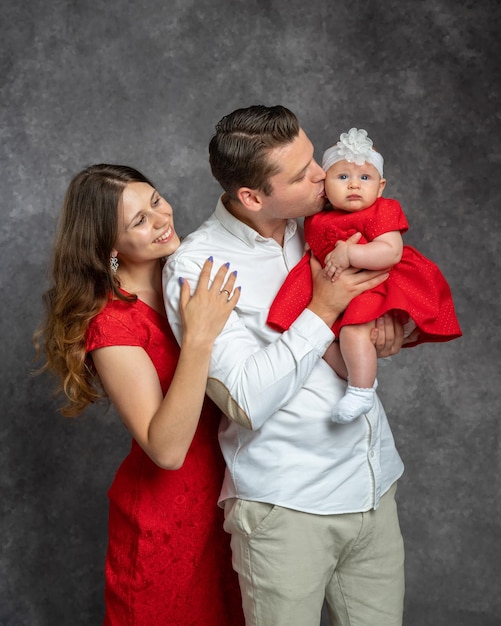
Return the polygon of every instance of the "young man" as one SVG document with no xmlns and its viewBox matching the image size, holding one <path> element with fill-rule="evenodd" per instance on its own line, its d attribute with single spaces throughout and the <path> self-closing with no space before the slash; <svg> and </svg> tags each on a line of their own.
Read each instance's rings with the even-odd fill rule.
<svg viewBox="0 0 501 626">
<path fill-rule="evenodd" d="M 220 443 L 228 467 L 219 502 L 225 507 L 225 528 L 232 536 L 233 564 L 239 575 L 246 621 L 249 626 L 309 626 L 319 623 L 324 597 L 336 625 L 401 626 L 404 588 L 403 547 L 394 498 L 397 480 L 404 471 L 382 406 L 378 399 L 367 414 L 346 425 L 332 423 L 331 412 L 347 385 L 321 357 L 334 338 L 330 327 L 352 298 L 386 279 L 386 272 L 346 269 L 334 283 L 325 278 L 318 262 L 311 260 L 314 288 L 311 304 L 283 335 L 266 325 L 269 306 L 290 269 L 303 257 L 303 234 L 295 219 L 318 212 L 324 207 L 324 172 L 313 159 L 313 147 L 294 114 L 284 107 L 255 106 L 235 111 L 219 121 L 209 149 L 212 172 L 225 191 L 211 217 L 184 241 L 163 270 L 169 319 L 176 337 L 181 341 L 181 322 L 178 311 L 179 277 L 187 278 L 194 289 L 204 260 L 211 255 L 217 265 L 228 261 L 242 290 L 239 302 L 213 348 L 207 391 L 226 416 L 221 423 Z M 379 320 L 374 340 L 381 356 L 399 351 L 403 328 L 389 320 Z M 220 297 L 232 297 L 226 291 Z"/>
</svg>

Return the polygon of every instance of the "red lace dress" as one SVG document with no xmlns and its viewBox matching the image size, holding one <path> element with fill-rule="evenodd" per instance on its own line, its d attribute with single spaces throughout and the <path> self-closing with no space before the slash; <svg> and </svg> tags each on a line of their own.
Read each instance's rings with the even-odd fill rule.
<svg viewBox="0 0 501 626">
<path fill-rule="evenodd" d="M 220 453 L 217 436 L 220 411 L 207 399 L 192 444 L 182 468 L 174 471 L 164 470 L 155 465 L 134 440 L 129 454 L 120 466 L 109 491 L 109 541 L 106 559 L 105 626 L 232 626 L 244 624 L 237 578 L 231 566 L 229 536 L 223 531 L 223 514 L 217 502 L 224 471 L 224 462 Z M 166 319 L 140 300 L 130 304 L 111 299 L 101 313 L 92 320 L 87 334 L 87 350 L 116 345 L 141 346 L 146 350 L 157 370 L 164 394 L 168 388 L 174 373 L 180 351 Z"/>
<path fill-rule="evenodd" d="M 388 279 L 376 288 L 367 291 L 352 300 L 343 314 L 335 323 L 333 330 L 337 337 L 343 325 L 369 322 L 392 310 L 400 310 L 408 313 L 419 329 L 419 339 L 403 347 L 409 347 L 425 342 L 445 342 L 461 336 L 461 332 L 455 312 L 450 288 L 439 268 L 411 246 L 404 246 L 401 261 L 392 268 Z M 363 245 L 386 232 L 399 231 L 403 234 L 408 230 L 407 220 L 398 201 L 380 197 L 373 205 L 361 211 L 352 213 L 334 209 L 324 211 L 305 219 L 305 238 L 313 254 L 323 263 L 325 257 L 334 247 L 338 240 L 345 240 L 357 232 L 363 233 L 358 244 Z M 308 253 L 290 272 L 270 308 L 268 324 L 281 331 L 286 330 L 310 302 L 312 294 L 312 282 Z"/>
</svg>

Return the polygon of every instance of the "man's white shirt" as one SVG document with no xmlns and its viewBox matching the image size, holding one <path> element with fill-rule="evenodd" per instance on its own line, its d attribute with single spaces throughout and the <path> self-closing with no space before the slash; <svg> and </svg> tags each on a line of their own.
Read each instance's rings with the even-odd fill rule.
<svg viewBox="0 0 501 626">
<path fill-rule="evenodd" d="M 220 501 L 232 497 L 272 503 L 285 507 L 318 514 L 332 514 L 367 511 L 378 506 L 379 499 L 403 473 L 403 464 L 397 452 L 385 412 L 378 398 L 370 412 L 349 424 L 334 424 L 329 417 L 333 408 L 344 393 L 346 382 L 338 377 L 321 357 L 334 338 L 332 332 L 321 319 L 307 308 L 287 331 L 281 334 L 265 324 L 269 307 L 288 273 L 304 254 L 303 234 L 294 219 L 287 222 L 283 248 L 275 240 L 265 238 L 230 214 L 220 199 L 212 216 L 184 240 L 178 250 L 168 259 L 163 271 L 164 293 L 169 320 L 176 338 L 180 341 L 182 330 L 179 313 L 180 277 L 186 279 L 194 291 L 203 264 L 208 257 L 214 257 L 214 272 L 225 262 L 230 262 L 229 271 L 238 271 L 237 285 L 242 287 L 240 300 L 214 345 L 211 360 L 207 393 L 231 419 L 223 417 L 218 435 L 227 466 Z"/>
</svg>

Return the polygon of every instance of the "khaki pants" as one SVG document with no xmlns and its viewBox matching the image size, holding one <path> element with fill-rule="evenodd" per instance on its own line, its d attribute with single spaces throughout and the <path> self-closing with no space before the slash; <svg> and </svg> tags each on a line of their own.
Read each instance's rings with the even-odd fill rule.
<svg viewBox="0 0 501 626">
<path fill-rule="evenodd" d="M 404 588 L 404 552 L 395 499 L 396 484 L 381 498 L 379 509 L 357 514 L 319 515 L 305 513 L 265 503 L 234 499 L 225 502 L 225 530 L 230 533 L 234 567 L 239 577 L 247 626 L 319 626 L 322 606 L 325 598 L 333 626 L 402 626 Z"/>
</svg>

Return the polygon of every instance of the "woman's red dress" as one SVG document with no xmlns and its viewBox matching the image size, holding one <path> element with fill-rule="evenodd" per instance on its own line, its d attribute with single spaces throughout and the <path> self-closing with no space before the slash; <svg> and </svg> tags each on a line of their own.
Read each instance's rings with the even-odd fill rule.
<svg viewBox="0 0 501 626">
<path fill-rule="evenodd" d="M 220 412 L 207 398 L 193 442 L 181 469 L 164 470 L 156 466 L 133 439 L 130 453 L 120 466 L 109 491 L 109 539 L 106 559 L 105 626 L 232 626 L 244 624 L 237 577 L 231 566 L 229 536 L 223 531 L 223 511 L 216 505 L 224 472 L 224 462 L 219 449 L 217 435 Z M 164 395 L 170 384 L 178 361 L 179 348 L 166 319 L 140 300 L 130 304 L 117 300 L 110 300 L 101 313 L 92 320 L 87 335 L 87 351 L 114 345 L 140 346 L 145 349 L 157 370 Z"/>
</svg>

